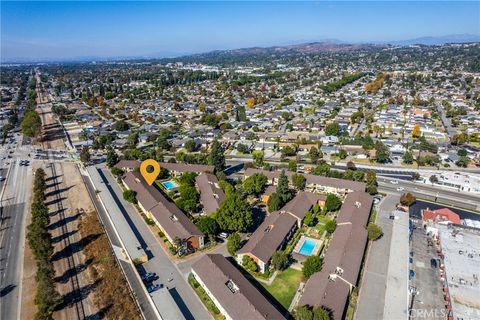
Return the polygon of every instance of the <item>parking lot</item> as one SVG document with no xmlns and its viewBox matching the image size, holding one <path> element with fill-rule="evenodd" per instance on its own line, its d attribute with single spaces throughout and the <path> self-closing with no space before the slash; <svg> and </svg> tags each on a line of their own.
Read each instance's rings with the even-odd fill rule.
<svg viewBox="0 0 480 320">
<path fill-rule="evenodd" d="M 439 265 L 437 261 L 432 267 L 432 258 L 436 262 L 437 257 L 435 248 L 432 241 L 429 246 L 429 237 L 424 231 L 419 220 L 416 224 L 416 229 L 413 230 L 410 251 L 410 270 L 414 272 L 413 277 L 410 281 L 410 287 L 411 291 L 416 291 L 411 302 L 411 319 L 425 319 L 425 314 L 429 314 L 431 319 L 439 318 L 443 315 L 444 305 L 442 289 L 442 284 L 440 280 L 439 269 Z"/>
</svg>

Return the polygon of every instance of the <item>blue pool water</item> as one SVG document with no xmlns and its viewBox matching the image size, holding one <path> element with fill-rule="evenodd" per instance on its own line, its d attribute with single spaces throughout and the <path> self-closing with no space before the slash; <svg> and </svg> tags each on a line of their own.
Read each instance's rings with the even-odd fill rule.
<svg viewBox="0 0 480 320">
<path fill-rule="evenodd" d="M 162 182 L 162 185 L 169 190 L 172 189 L 176 188 L 176 184 L 171 181 L 164 181 L 166 182 Z"/>
<path fill-rule="evenodd" d="M 316 242 L 308 239 L 305 239 L 299 251 L 299 253 L 305 256 L 310 256 L 313 252 L 315 248 L 316 244 Z"/>
</svg>

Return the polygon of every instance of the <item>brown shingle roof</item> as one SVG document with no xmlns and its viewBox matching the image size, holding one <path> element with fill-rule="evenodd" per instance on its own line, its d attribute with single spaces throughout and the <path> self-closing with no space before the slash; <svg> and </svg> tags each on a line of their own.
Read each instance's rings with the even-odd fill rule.
<svg viewBox="0 0 480 320">
<path fill-rule="evenodd" d="M 157 221 L 161 224 L 165 231 L 172 239 L 178 237 L 181 239 L 186 239 L 192 236 L 203 236 L 203 234 L 177 206 L 164 197 L 162 193 L 154 187 L 147 185 L 140 173 L 134 172 L 128 172 L 124 177 L 124 181 L 130 189 L 134 190 L 137 193 L 136 198 L 145 210 L 150 211 Z"/>
<path fill-rule="evenodd" d="M 361 182 L 347 180 L 320 176 L 315 175 L 311 174 L 302 174 L 306 179 L 306 184 L 314 184 L 336 188 L 341 189 L 347 189 L 353 191 L 365 191 L 365 183 Z M 245 172 L 245 176 L 248 177 L 256 173 L 261 173 L 265 175 L 270 180 L 274 179 L 278 179 L 281 171 L 271 171 L 259 169 L 251 168 L 247 168 Z M 294 173 L 289 171 L 285 171 L 285 174 L 290 178 Z"/>
<path fill-rule="evenodd" d="M 315 204 L 317 204 L 319 200 L 326 200 L 326 197 L 323 195 L 307 192 L 302 191 L 298 192 L 294 199 L 288 202 L 280 211 L 284 211 L 288 212 L 292 214 L 296 217 L 301 220 L 305 217 L 305 213 Z"/>
<path fill-rule="evenodd" d="M 372 197 L 364 192 L 353 192 L 348 194 L 343 204 L 337 219 L 337 228 L 334 232 L 324 259 L 324 264 L 321 271 L 315 274 L 308 280 L 301 298 L 298 305 L 322 306 L 326 307 L 332 311 L 333 319 L 342 319 L 348 299 L 349 293 L 349 285 L 346 281 L 353 285 L 356 285 L 367 241 L 367 233 L 366 228 L 372 204 Z M 330 275 L 335 274 L 337 270 L 337 267 L 343 269 L 343 273 L 340 274 L 341 278 L 330 279 Z"/>
<path fill-rule="evenodd" d="M 206 173 L 202 173 L 196 177 L 196 182 L 200 190 L 200 198 L 206 213 L 209 214 L 216 211 L 220 205 L 225 199 L 225 195 L 222 189 L 219 187 L 218 180 L 215 175 Z"/>
<path fill-rule="evenodd" d="M 209 291 L 221 305 L 232 319 L 237 320 L 276 319 L 286 319 L 254 286 L 247 280 L 235 266 L 220 254 L 207 254 L 192 265 L 192 270 L 200 279 L 205 285 Z M 226 285 L 228 284 L 234 289 L 232 290 Z"/>
<path fill-rule="evenodd" d="M 285 205 L 279 211 L 271 213 L 259 227 L 255 231 L 246 244 L 238 252 L 239 254 L 246 253 L 251 253 L 267 264 L 273 254 L 281 245 L 290 231 L 297 222 L 297 218 L 301 220 L 305 217 L 305 212 L 321 199 L 325 199 L 325 196 L 307 192 L 298 192 L 294 199 L 290 201 Z"/>
<path fill-rule="evenodd" d="M 159 162 L 160 166 L 170 171 L 185 172 L 194 172 L 198 173 L 207 172 L 213 173 L 215 169 L 215 167 L 210 165 L 190 164 L 179 163 L 175 163 Z"/>
<path fill-rule="evenodd" d="M 287 235 L 297 222 L 296 218 L 288 213 L 279 211 L 270 214 L 258 228 L 254 232 L 247 243 L 238 251 L 238 254 L 250 253 L 266 263 L 268 262 L 273 254 L 279 247 L 282 243 Z"/>
</svg>

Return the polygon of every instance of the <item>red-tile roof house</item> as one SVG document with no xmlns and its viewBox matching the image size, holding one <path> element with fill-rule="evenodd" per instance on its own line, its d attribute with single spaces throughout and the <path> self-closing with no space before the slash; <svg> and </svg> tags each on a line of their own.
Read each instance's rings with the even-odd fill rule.
<svg viewBox="0 0 480 320">
<path fill-rule="evenodd" d="M 136 192 L 136 198 L 140 207 L 148 217 L 155 221 L 155 222 L 165 235 L 170 242 L 174 245 L 176 237 L 180 239 L 185 247 L 191 250 L 204 247 L 204 235 L 190 219 L 173 203 L 164 197 L 162 193 L 153 186 L 149 186 L 144 180 L 140 173 L 134 172 L 127 172 L 123 178 L 123 183 L 127 188 Z"/>
<path fill-rule="evenodd" d="M 460 216 L 451 210 L 447 208 L 444 208 L 435 210 L 431 210 L 427 209 L 422 210 L 421 215 L 422 213 L 422 220 L 426 222 L 427 221 L 431 221 L 444 224 L 448 224 L 451 223 L 459 225 L 461 224 Z"/>
<path fill-rule="evenodd" d="M 337 227 L 328 246 L 323 262 L 322 270 L 311 276 L 307 282 L 302 296 L 299 301 L 299 305 L 322 306 L 331 311 L 332 319 L 338 320 L 342 319 L 347 305 L 349 296 L 353 287 L 356 286 L 367 242 L 367 234 L 366 227 L 369 217 L 372 204 L 372 198 L 368 193 L 356 191 L 348 194 L 341 208 L 337 221 Z"/>
<path fill-rule="evenodd" d="M 275 320 L 286 319 L 258 290 L 255 286 L 251 284 L 239 270 L 229 261 L 223 256 L 219 254 L 207 254 L 192 265 L 192 274 L 215 304 L 227 320 Z"/>
</svg>

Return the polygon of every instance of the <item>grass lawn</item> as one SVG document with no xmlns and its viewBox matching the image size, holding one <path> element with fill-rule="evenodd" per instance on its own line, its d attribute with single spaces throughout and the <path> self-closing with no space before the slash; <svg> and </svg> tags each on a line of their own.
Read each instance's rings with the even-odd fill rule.
<svg viewBox="0 0 480 320">
<path fill-rule="evenodd" d="M 289 268 L 279 273 L 270 286 L 261 282 L 259 283 L 281 304 L 287 311 L 294 297 L 303 276 L 301 271 L 296 270 L 292 268 Z"/>
</svg>

